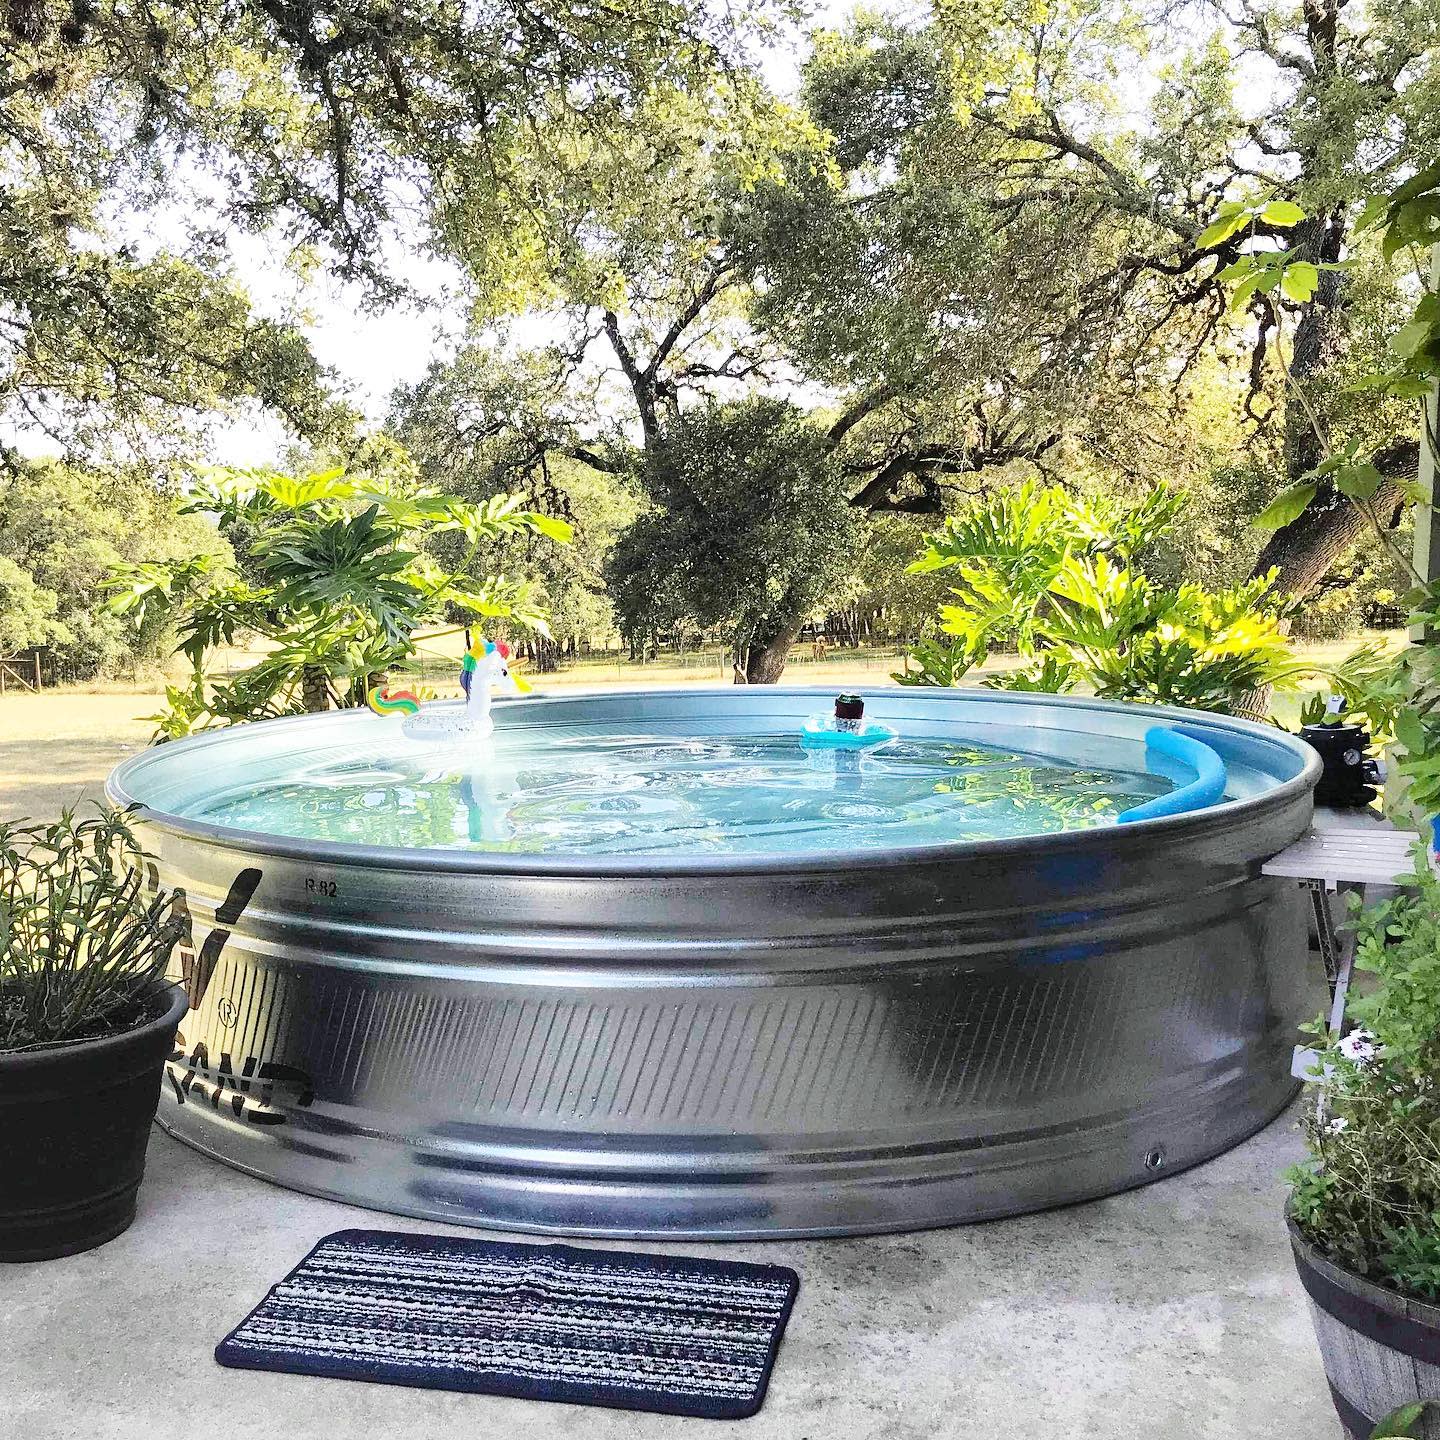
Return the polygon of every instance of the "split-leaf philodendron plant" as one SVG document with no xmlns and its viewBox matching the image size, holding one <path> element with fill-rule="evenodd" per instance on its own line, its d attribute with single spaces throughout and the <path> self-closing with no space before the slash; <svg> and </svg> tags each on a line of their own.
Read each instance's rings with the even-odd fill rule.
<svg viewBox="0 0 1440 1440">
<path fill-rule="evenodd" d="M 479 503 L 422 489 L 406 479 L 348 475 L 339 469 L 297 477 L 265 471 L 217 471 L 196 481 L 181 509 L 213 516 L 236 552 L 233 566 L 206 557 L 120 567 L 111 578 L 112 607 L 154 625 L 159 615 L 179 627 L 179 650 L 192 665 L 188 685 L 167 687 L 167 710 L 156 717 L 158 738 L 174 738 L 209 726 L 361 703 L 373 677 L 405 663 L 414 655 L 416 628 L 428 622 L 506 621 L 544 633 L 545 619 L 524 582 L 485 574 L 486 548 L 505 535 L 527 531 L 566 544 L 571 528 L 563 521 L 526 509 L 517 497 L 501 494 Z M 265 646 L 263 656 L 233 675 L 221 676 L 216 664 L 221 648 L 253 635 Z"/>
<path fill-rule="evenodd" d="M 1083 684 L 1103 698 L 1180 705 L 1234 713 L 1253 692 L 1295 683 L 1308 669 L 1293 658 L 1265 577 L 1213 592 L 1188 583 L 1171 589 L 1151 581 L 1139 566 L 1140 552 L 1178 525 L 1185 499 L 1158 486 L 1136 504 L 1080 499 L 1061 486 L 1030 482 L 985 496 L 945 524 L 912 568 L 915 572 L 946 571 L 955 578 L 950 601 L 939 613 L 944 640 L 924 642 L 911 654 L 918 667 L 895 676 L 906 685 L 953 685 L 1001 645 L 1018 651 L 1020 667 L 985 678 L 990 688 L 1062 692 Z"/>
</svg>

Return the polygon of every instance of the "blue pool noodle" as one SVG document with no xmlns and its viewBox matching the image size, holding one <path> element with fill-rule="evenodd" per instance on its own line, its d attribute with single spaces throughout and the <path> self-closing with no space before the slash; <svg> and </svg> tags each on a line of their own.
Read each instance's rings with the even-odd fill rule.
<svg viewBox="0 0 1440 1440">
<path fill-rule="evenodd" d="M 1123 824 L 1181 814 L 1213 805 L 1223 798 L 1227 776 L 1224 761 L 1211 746 L 1179 730 L 1157 726 L 1146 731 L 1145 738 L 1146 747 L 1181 763 L 1196 772 L 1196 778 L 1188 784 L 1126 810 L 1119 815 L 1116 823 Z"/>
</svg>

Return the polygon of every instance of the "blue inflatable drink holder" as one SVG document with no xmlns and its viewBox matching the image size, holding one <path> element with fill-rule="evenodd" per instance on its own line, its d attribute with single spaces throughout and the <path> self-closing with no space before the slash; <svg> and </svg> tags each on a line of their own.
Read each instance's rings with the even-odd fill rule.
<svg viewBox="0 0 1440 1440">
<path fill-rule="evenodd" d="M 821 716 L 806 720 L 799 740 L 803 748 L 864 749 L 872 748 L 896 739 L 898 732 L 892 727 L 868 720 L 863 721 L 858 730 L 843 730 L 836 727 L 831 717 Z"/>
<path fill-rule="evenodd" d="M 1147 751 L 1176 762 L 1194 773 L 1195 778 L 1165 794 L 1126 810 L 1118 816 L 1117 823 L 1122 824 L 1177 815 L 1208 807 L 1223 800 L 1227 776 L 1224 761 L 1211 746 L 1183 730 L 1158 726 L 1150 728 L 1144 737 Z"/>
</svg>

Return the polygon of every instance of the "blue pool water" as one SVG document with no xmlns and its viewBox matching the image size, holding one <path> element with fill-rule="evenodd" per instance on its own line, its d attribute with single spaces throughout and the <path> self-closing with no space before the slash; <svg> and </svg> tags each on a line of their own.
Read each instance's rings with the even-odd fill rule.
<svg viewBox="0 0 1440 1440">
<path fill-rule="evenodd" d="M 1168 778 L 962 741 L 903 739 L 874 751 L 805 751 L 794 734 L 688 737 L 665 734 L 530 730 L 519 739 L 425 748 L 398 743 L 318 757 L 312 766 L 296 766 L 213 793 L 182 811 L 187 817 L 241 830 L 367 845 L 575 855 L 650 854 L 825 854 L 1066 831 L 1112 824 L 1124 809 L 1172 789 Z"/>
</svg>

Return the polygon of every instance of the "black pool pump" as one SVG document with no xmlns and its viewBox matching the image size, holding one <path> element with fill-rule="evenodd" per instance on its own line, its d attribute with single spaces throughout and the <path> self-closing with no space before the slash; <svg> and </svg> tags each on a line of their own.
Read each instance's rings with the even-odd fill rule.
<svg viewBox="0 0 1440 1440">
<path fill-rule="evenodd" d="M 1322 776 L 1314 792 L 1315 803 L 1335 807 L 1357 807 L 1366 805 L 1375 799 L 1381 776 L 1377 762 L 1367 754 L 1371 744 L 1371 735 L 1362 725 L 1327 722 L 1302 726 L 1300 734 L 1320 755 L 1323 766 Z"/>
</svg>

